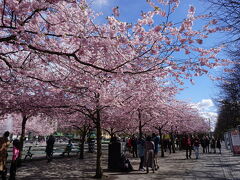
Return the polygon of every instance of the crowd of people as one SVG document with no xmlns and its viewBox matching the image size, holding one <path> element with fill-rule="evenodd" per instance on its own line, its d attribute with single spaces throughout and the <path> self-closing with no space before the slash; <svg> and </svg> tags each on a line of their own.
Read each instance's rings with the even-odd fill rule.
<svg viewBox="0 0 240 180">
<path fill-rule="evenodd" d="M 192 157 L 192 151 L 194 151 L 195 157 L 195 159 L 199 159 L 200 149 L 201 146 L 202 148 L 202 153 L 217 153 L 217 152 L 216 148 L 221 155 L 221 139 L 219 138 L 215 139 L 214 137 L 204 136 L 200 137 L 197 135 L 192 135 L 190 134 L 177 137 L 174 138 L 174 143 L 171 138 L 167 137 L 162 139 L 163 143 L 160 143 L 160 137 L 153 133 L 152 136 L 145 136 L 147 137 L 141 136 L 141 137 L 137 139 L 135 135 L 130 138 L 126 140 L 126 151 L 128 151 L 133 154 L 132 155 L 134 159 L 134 157 L 139 157 L 140 159 L 139 171 L 145 171 L 144 166 L 146 169 L 147 173 L 149 172 L 148 168 L 151 167 L 154 173 L 154 170 L 158 169 L 157 156 L 161 144 L 164 152 L 165 152 L 169 151 L 170 155 L 173 151 L 173 149 L 177 148 L 177 149 L 186 151 L 186 159 L 191 159 Z"/>
<path fill-rule="evenodd" d="M 144 172 L 146 167 L 146 172 L 149 173 L 149 168 L 151 168 L 153 172 L 159 168 L 159 167 L 157 164 L 157 155 L 159 151 L 160 139 L 161 138 L 154 133 L 153 132 L 152 136 L 141 136 L 137 139 L 135 135 L 128 139 L 126 143 L 126 151 L 128 151 L 132 153 L 133 157 L 140 158 L 139 170 Z"/>
<path fill-rule="evenodd" d="M 218 152 L 216 150 L 217 148 L 219 152 L 221 155 L 221 139 L 219 138 L 215 139 L 214 137 L 202 136 L 204 137 L 200 138 L 196 135 L 195 136 L 189 135 L 187 135 L 182 138 L 182 146 L 186 151 L 186 159 L 190 158 L 191 159 L 192 150 L 194 150 L 196 159 L 200 158 L 199 157 L 199 149 L 201 144 L 202 149 L 202 153 L 214 153 Z"/>
<path fill-rule="evenodd" d="M 202 153 L 217 153 L 216 148 L 221 155 L 221 142 L 220 138 L 215 139 L 214 137 L 193 135 L 184 135 L 172 138 L 161 138 L 154 133 L 151 135 L 142 135 L 137 138 L 134 134 L 131 138 L 129 138 L 124 140 L 125 144 L 125 154 L 127 151 L 131 153 L 133 158 L 139 158 L 139 171 L 146 171 L 146 173 L 149 173 L 149 167 L 153 172 L 159 168 L 157 160 L 157 156 L 161 145 L 163 151 L 171 153 L 174 148 L 176 148 L 179 150 L 186 150 L 186 159 L 192 159 L 192 151 L 194 151 L 196 159 L 199 159 L 200 147 L 202 147 Z M 10 169 L 10 173 L 9 180 L 15 180 L 16 172 L 18 165 L 18 161 L 20 157 L 20 140 L 16 139 L 9 141 L 9 136 L 10 134 L 7 130 L 1 138 L 0 136 L 0 175 L 1 179 L 6 180 L 7 168 L 6 164 L 8 155 L 7 150 L 10 144 L 13 143 L 12 155 L 12 159 Z M 55 140 L 54 136 L 50 135 L 46 141 L 46 150 L 45 150 L 48 163 L 51 162 L 53 157 L 53 151 Z M 69 156 L 73 145 L 70 139 L 63 153 L 62 154 L 63 157 L 66 152 Z M 131 162 L 125 156 L 123 164 L 127 164 L 127 167 L 132 170 Z M 171 140 L 174 139 L 174 141 Z M 162 140 L 162 142 L 159 141 Z"/>
</svg>

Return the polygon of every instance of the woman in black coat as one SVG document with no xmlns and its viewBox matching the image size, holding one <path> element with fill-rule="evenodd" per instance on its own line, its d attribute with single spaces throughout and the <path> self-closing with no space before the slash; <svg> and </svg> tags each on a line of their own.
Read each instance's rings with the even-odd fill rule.
<svg viewBox="0 0 240 180">
<path fill-rule="evenodd" d="M 216 143 L 218 150 L 219 148 L 219 152 L 221 155 L 221 141 L 219 137 L 217 140 L 217 145 Z"/>
</svg>

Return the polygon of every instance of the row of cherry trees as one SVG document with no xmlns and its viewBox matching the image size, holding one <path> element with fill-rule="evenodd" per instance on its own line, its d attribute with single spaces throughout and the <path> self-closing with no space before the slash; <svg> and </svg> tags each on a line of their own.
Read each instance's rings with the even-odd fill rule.
<svg viewBox="0 0 240 180">
<path fill-rule="evenodd" d="M 1 20 L 0 25 L 0 94 L 1 98 L 0 109 L 1 115 L 16 114 L 21 116 L 13 118 L 14 130 L 21 130 L 21 140 L 22 144 L 28 124 L 42 133 L 47 133 L 45 125 L 52 127 L 47 129 L 55 131 L 57 122 L 59 128 L 74 127 L 81 129 L 83 137 L 89 127 L 95 127 L 97 132 L 97 150 L 96 177 L 102 177 L 101 158 L 102 151 L 101 146 L 102 130 L 108 131 L 110 135 L 122 132 L 132 134 L 137 132 L 141 136 L 143 132 L 150 132 L 155 131 L 159 133 L 190 132 L 195 132 L 208 129 L 207 125 L 195 109 L 186 103 L 175 100 L 174 95 L 179 91 L 177 84 L 182 84 L 183 79 L 189 79 L 193 76 L 207 74 L 210 69 L 217 66 L 228 65 L 229 61 L 225 59 L 218 59 L 217 55 L 222 47 L 210 48 L 204 48 L 200 45 L 206 40 L 210 34 L 224 29 L 211 27 L 216 24 L 216 20 L 212 20 L 199 29 L 193 29 L 193 23 L 203 18 L 209 18 L 209 15 L 195 16 L 195 8 L 190 6 L 187 17 L 180 22 L 170 22 L 170 18 L 179 4 L 179 0 L 159 1 L 146 1 L 153 9 L 142 13 L 137 22 L 132 23 L 119 21 L 119 8 L 113 8 L 114 16 L 108 16 L 105 24 L 94 23 L 97 15 L 84 0 L 0 0 L 0 13 Z"/>
</svg>

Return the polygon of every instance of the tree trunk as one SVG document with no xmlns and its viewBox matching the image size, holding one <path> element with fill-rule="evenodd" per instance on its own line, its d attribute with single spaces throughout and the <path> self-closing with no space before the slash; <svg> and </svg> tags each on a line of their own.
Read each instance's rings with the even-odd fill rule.
<svg viewBox="0 0 240 180">
<path fill-rule="evenodd" d="M 138 110 L 139 125 L 139 136 L 141 139 L 143 135 L 142 130 L 142 126 L 141 117 L 141 113 L 139 109 Z"/>
<path fill-rule="evenodd" d="M 170 136 L 171 139 L 172 145 L 172 152 L 175 153 L 175 146 L 173 133 L 170 134 L 171 138 Z"/>
<path fill-rule="evenodd" d="M 160 141 L 161 149 L 161 157 L 164 157 L 164 153 L 163 144 L 163 140 L 162 135 L 161 128 L 157 129 L 159 130 Z"/>
<path fill-rule="evenodd" d="M 113 128 L 111 128 L 110 131 L 109 136 L 110 134 L 110 141 L 112 141 L 115 135 L 113 131 Z"/>
<path fill-rule="evenodd" d="M 19 157 L 20 157 L 18 161 L 18 166 L 21 166 L 22 153 L 24 144 L 25 134 L 26 125 L 27 119 L 28 119 L 26 115 L 22 115 L 22 126 L 20 140 L 20 152 Z"/>
<path fill-rule="evenodd" d="M 84 148 L 85 140 L 87 133 L 87 127 L 84 125 L 81 138 L 80 147 L 80 154 L 79 159 L 84 159 Z"/>
<path fill-rule="evenodd" d="M 143 135 L 142 130 L 141 119 L 139 122 L 139 137 L 141 138 Z"/>
<path fill-rule="evenodd" d="M 23 149 L 23 147 L 25 136 L 25 131 L 27 118 L 24 114 L 22 121 L 22 126 L 20 140 L 20 151 L 24 150 Z"/>
<path fill-rule="evenodd" d="M 100 112 L 101 111 L 97 110 L 96 128 L 97 132 L 97 153 L 96 168 L 96 173 L 95 178 L 102 178 L 103 172 L 101 165 L 102 149 L 102 138 L 101 125 Z"/>
</svg>

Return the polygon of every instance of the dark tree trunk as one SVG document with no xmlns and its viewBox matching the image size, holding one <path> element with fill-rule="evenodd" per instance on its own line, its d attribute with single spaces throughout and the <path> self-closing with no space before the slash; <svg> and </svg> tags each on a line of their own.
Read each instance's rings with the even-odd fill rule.
<svg viewBox="0 0 240 180">
<path fill-rule="evenodd" d="M 97 110 L 96 126 L 97 134 L 97 153 L 96 168 L 96 173 L 95 178 L 102 178 L 103 172 L 101 165 L 102 149 L 102 132 L 101 125 L 100 112 L 101 111 Z"/>
<path fill-rule="evenodd" d="M 143 136 L 142 129 L 141 114 L 140 109 L 138 109 L 138 113 L 139 123 L 139 137 L 141 138 Z"/>
<path fill-rule="evenodd" d="M 81 138 L 80 147 L 80 154 L 79 159 L 84 159 L 84 146 L 87 133 L 88 130 L 86 126 L 84 124 Z"/>
<path fill-rule="evenodd" d="M 23 149 L 23 147 L 25 136 L 25 130 L 26 126 L 27 118 L 26 116 L 23 116 L 22 123 L 22 127 L 20 141 L 20 151 L 24 150 Z"/>
<path fill-rule="evenodd" d="M 161 157 L 164 157 L 164 152 L 163 145 L 163 141 L 161 128 L 157 129 L 159 130 L 160 141 L 161 149 Z"/>
<path fill-rule="evenodd" d="M 174 141 L 175 143 L 174 139 L 175 141 L 173 134 L 173 133 L 170 134 L 171 138 L 170 136 L 172 144 L 172 152 L 175 153 L 175 145 Z"/>
<path fill-rule="evenodd" d="M 141 119 L 139 122 L 139 137 L 141 138 L 143 135 L 142 130 Z"/>
</svg>

